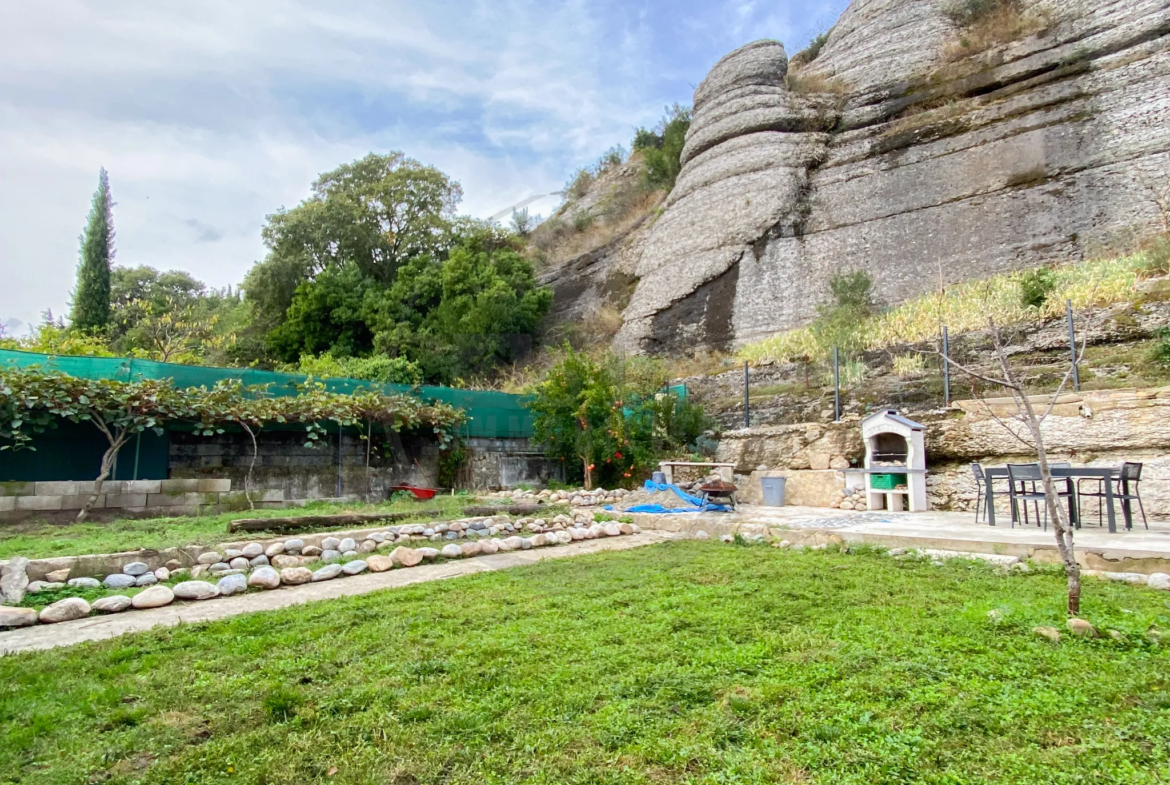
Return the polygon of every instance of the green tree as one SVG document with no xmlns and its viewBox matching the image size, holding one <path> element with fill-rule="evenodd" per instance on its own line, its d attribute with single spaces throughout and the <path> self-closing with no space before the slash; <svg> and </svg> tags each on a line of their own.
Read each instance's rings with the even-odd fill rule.
<svg viewBox="0 0 1170 785">
<path fill-rule="evenodd" d="M 297 362 L 302 355 L 312 355 L 327 352 L 339 357 L 358 356 L 369 352 L 373 345 L 373 334 L 367 324 L 366 295 L 374 286 L 354 264 L 327 267 L 313 279 L 300 284 L 287 311 L 285 321 L 269 333 L 268 342 L 272 352 L 286 362 Z"/>
<path fill-rule="evenodd" d="M 86 229 L 81 238 L 81 249 L 76 288 L 73 294 L 71 326 L 80 331 L 95 331 L 104 330 L 110 322 L 111 302 L 111 267 L 114 255 L 114 232 L 112 212 L 113 204 L 107 171 L 103 167 L 99 174 L 99 185 L 94 195 Z"/>
<path fill-rule="evenodd" d="M 701 409 L 665 391 L 670 372 L 662 361 L 649 358 L 625 358 L 611 354 L 597 361 L 566 346 L 566 354 L 533 389 L 529 407 L 534 413 L 535 438 L 545 446 L 547 456 L 564 462 L 567 480 L 583 479 L 587 489 L 597 483 L 607 486 L 632 485 L 653 468 L 660 455 L 687 449 L 711 423 Z"/>
<path fill-rule="evenodd" d="M 109 335 L 111 348 L 117 352 L 164 361 L 191 363 L 213 362 L 222 364 L 230 361 L 238 331 L 246 329 L 247 309 L 238 291 L 209 289 L 204 283 L 181 271 L 160 271 L 148 266 L 130 268 L 115 267 L 112 272 L 111 287 L 112 308 Z"/>
<path fill-rule="evenodd" d="M 330 267 L 353 266 L 362 276 L 385 286 L 392 283 L 401 264 L 418 255 L 438 255 L 451 246 L 454 211 L 462 196 L 462 188 L 445 174 L 395 151 L 386 155 L 372 154 L 320 176 L 312 185 L 312 196 L 296 207 L 270 215 L 262 234 L 270 254 L 252 269 L 244 285 L 259 319 L 270 327 L 280 323 L 302 284 Z"/>
<path fill-rule="evenodd" d="M 654 188 L 661 188 L 668 191 L 672 189 L 682 167 L 680 159 L 692 118 L 691 108 L 676 104 L 667 109 L 666 114 L 655 130 L 638 128 L 633 143 L 634 150 L 642 152 L 645 170 L 645 177 L 647 184 Z"/>
<path fill-rule="evenodd" d="M 449 383 L 465 375 L 486 373 L 498 364 L 514 360 L 531 346 L 532 340 L 552 301 L 551 290 L 538 286 L 530 262 L 510 247 L 493 248 L 482 238 L 471 238 L 441 262 L 421 256 L 402 268 L 394 285 L 374 304 L 372 320 L 377 326 L 375 349 L 392 356 L 405 356 L 417 363 L 428 381 Z"/>
</svg>

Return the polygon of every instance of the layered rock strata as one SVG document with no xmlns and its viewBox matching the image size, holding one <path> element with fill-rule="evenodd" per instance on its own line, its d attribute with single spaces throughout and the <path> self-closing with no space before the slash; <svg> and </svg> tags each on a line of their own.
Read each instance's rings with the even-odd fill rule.
<svg viewBox="0 0 1170 785">
<path fill-rule="evenodd" d="M 832 276 L 860 268 L 870 272 L 879 303 L 894 303 L 966 279 L 1081 258 L 1119 246 L 1168 222 L 1156 194 L 1170 191 L 1170 1 L 1025 0 L 1019 38 L 972 54 L 963 48 L 966 32 L 956 27 L 937 0 L 855 0 L 844 13 L 818 57 L 787 81 L 788 59 L 778 41 L 756 41 L 722 58 L 694 93 L 694 119 L 683 155 L 683 170 L 657 221 L 640 231 L 634 272 L 637 282 L 616 343 L 627 350 L 677 352 L 698 347 L 726 348 L 808 322 L 828 296 Z"/>
</svg>

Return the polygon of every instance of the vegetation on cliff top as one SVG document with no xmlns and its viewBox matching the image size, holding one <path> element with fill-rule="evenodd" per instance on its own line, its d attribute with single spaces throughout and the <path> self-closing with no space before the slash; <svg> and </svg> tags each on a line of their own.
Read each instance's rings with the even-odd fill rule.
<svg viewBox="0 0 1170 785">
<path fill-rule="evenodd" d="M 739 353 L 742 358 L 751 361 L 768 360 L 790 362 L 806 357 L 826 358 L 834 345 L 863 350 L 884 349 L 899 345 L 936 340 L 943 324 L 954 334 L 985 329 L 989 316 L 1002 325 L 1056 317 L 1064 313 L 1066 299 L 1077 309 L 1108 305 L 1131 300 L 1139 278 L 1150 273 L 1153 260 L 1149 251 L 1125 257 L 1090 261 L 1054 267 L 1045 274 L 1041 284 L 1035 272 L 1009 273 L 982 280 L 965 281 L 947 287 L 941 292 L 914 298 L 879 313 L 847 323 L 846 334 L 826 329 L 826 324 L 820 322 L 745 345 Z"/>
</svg>

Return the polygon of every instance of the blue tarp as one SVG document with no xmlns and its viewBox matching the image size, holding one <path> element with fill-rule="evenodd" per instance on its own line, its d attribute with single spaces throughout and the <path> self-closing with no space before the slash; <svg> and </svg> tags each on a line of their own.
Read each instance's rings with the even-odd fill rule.
<svg viewBox="0 0 1170 785">
<path fill-rule="evenodd" d="M 724 512 L 731 512 L 732 508 L 726 505 L 710 503 L 701 498 L 689 495 L 674 484 L 656 483 L 648 479 L 643 486 L 647 491 L 672 491 L 680 498 L 692 505 L 688 507 L 668 508 L 660 504 L 654 504 L 636 505 L 621 512 L 648 513 L 689 513 L 709 511 Z M 605 510 L 616 511 L 612 505 L 606 505 Z"/>
</svg>

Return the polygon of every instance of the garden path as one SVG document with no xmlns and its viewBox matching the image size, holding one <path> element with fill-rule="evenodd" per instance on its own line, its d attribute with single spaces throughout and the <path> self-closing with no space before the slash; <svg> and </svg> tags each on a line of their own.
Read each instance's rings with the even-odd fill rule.
<svg viewBox="0 0 1170 785">
<path fill-rule="evenodd" d="M 97 616 L 54 624 L 44 624 L 0 633 L 0 655 L 71 645 L 87 641 L 95 641 L 158 627 L 212 621 L 250 612 L 279 609 L 315 601 L 362 594 L 391 588 L 532 564 L 544 559 L 563 558 L 608 551 L 617 551 L 659 543 L 676 535 L 656 531 L 618 537 L 575 542 L 559 547 L 510 552 L 376 573 L 370 573 L 323 582 L 200 602 L 176 602 L 165 607 L 104 616 Z"/>
</svg>

